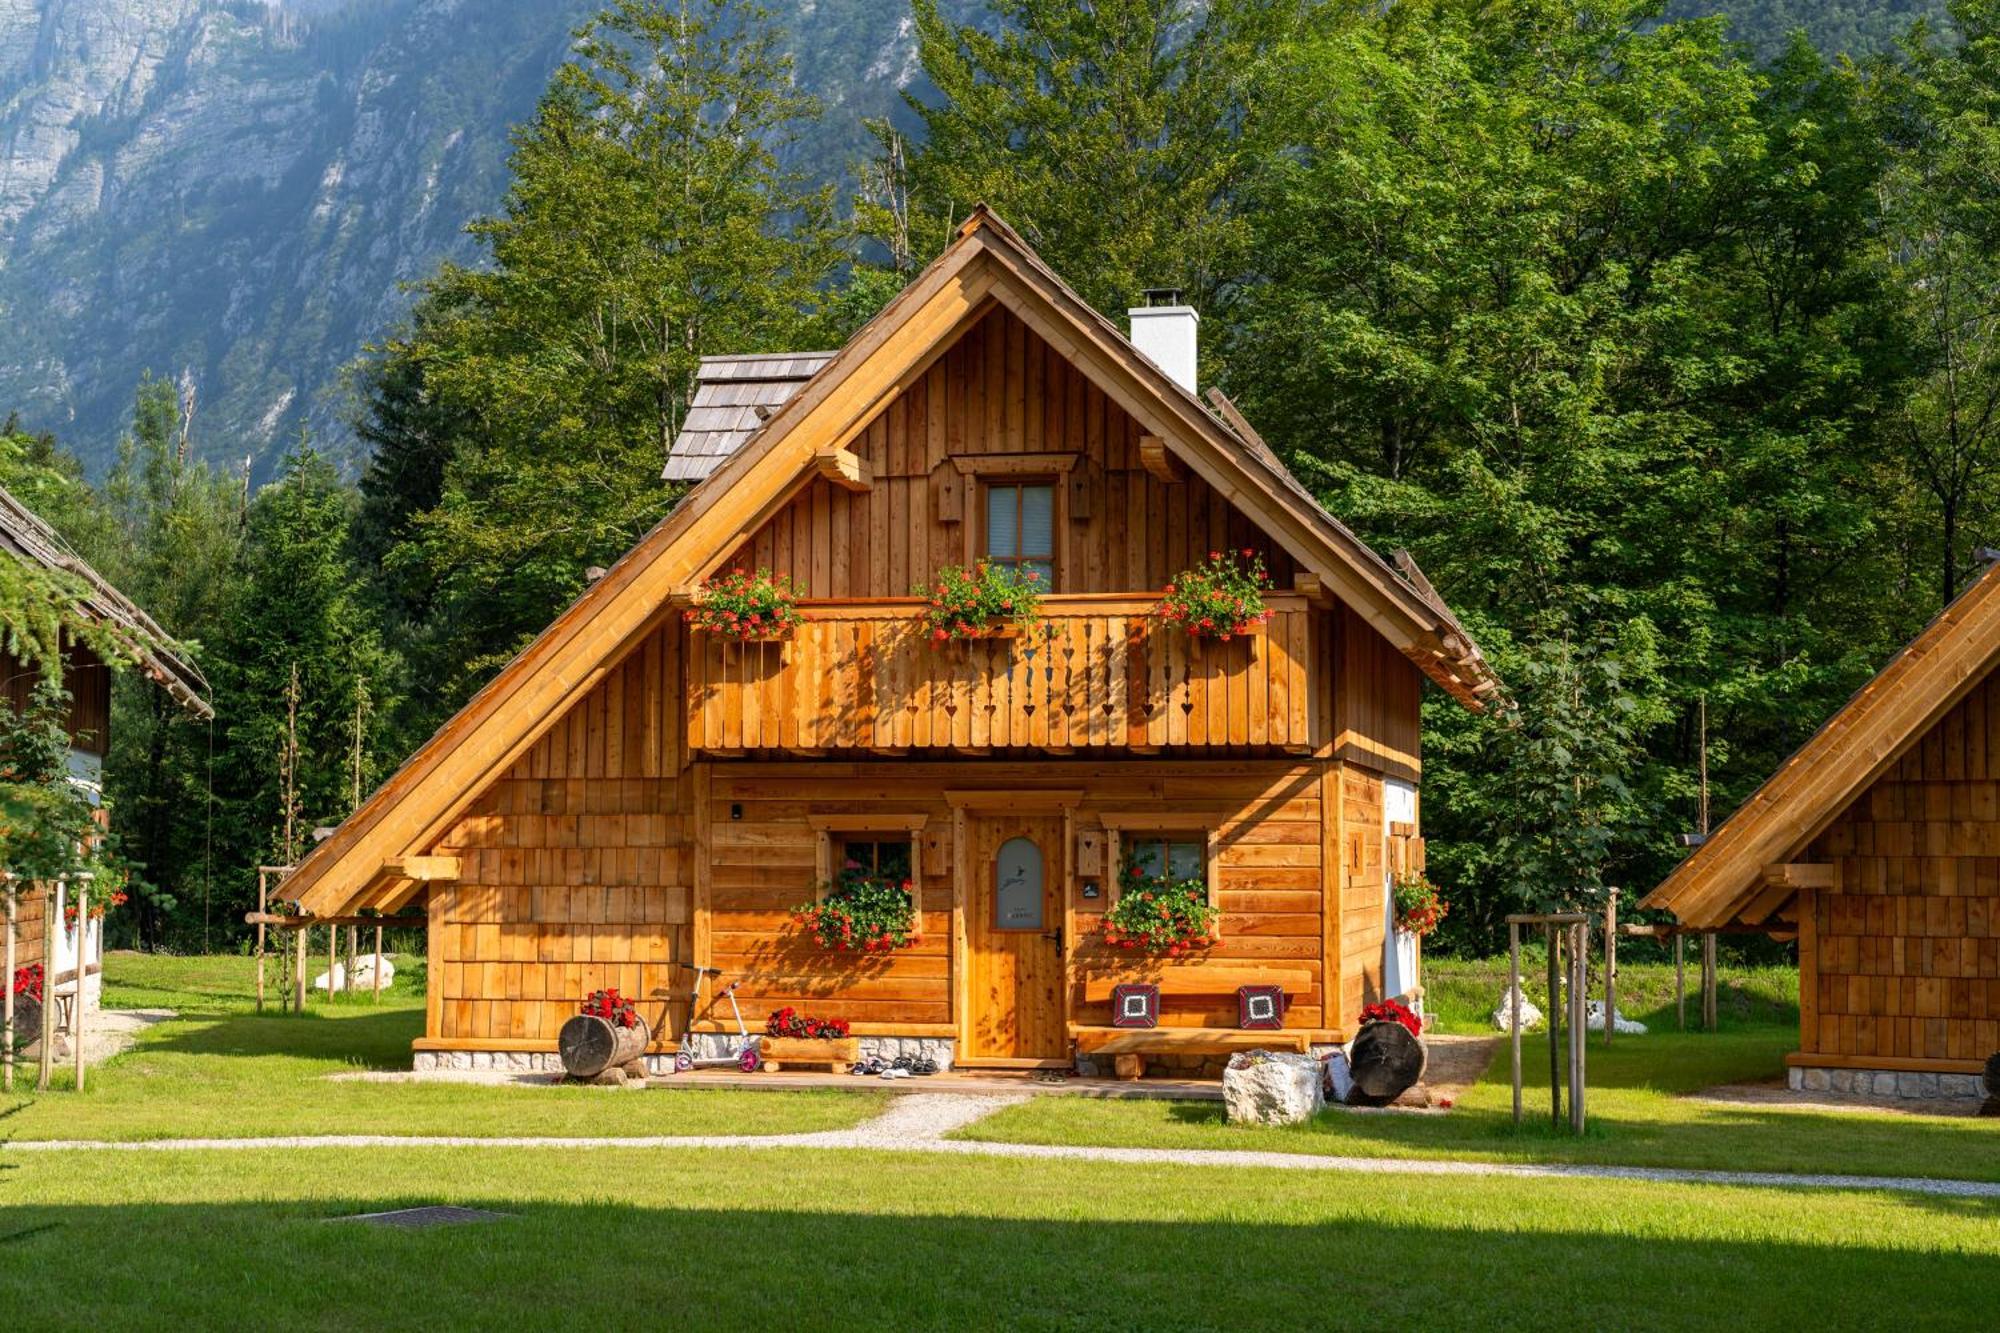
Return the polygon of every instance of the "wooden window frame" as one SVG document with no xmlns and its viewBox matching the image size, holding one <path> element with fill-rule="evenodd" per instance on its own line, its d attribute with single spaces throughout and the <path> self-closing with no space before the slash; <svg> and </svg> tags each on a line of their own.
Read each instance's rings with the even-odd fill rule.
<svg viewBox="0 0 2000 1333">
<path fill-rule="evenodd" d="M 836 841 L 859 835 L 905 835 L 910 843 L 910 874 L 912 902 L 919 914 L 923 911 L 922 836 L 928 816 L 919 813 L 856 814 L 834 813 L 808 814 L 808 822 L 815 832 L 815 901 L 823 901 L 834 876 Z M 894 836 L 877 836 L 874 841 L 895 841 Z"/>
<path fill-rule="evenodd" d="M 1215 822 L 1197 819 L 1191 820 L 1160 812 L 1106 813 L 1099 818 L 1104 830 L 1104 851 L 1107 887 L 1105 895 L 1106 909 L 1115 904 L 1122 892 L 1123 849 L 1126 842 L 1153 841 L 1198 841 L 1204 846 L 1204 870 L 1208 904 L 1218 912 L 1212 938 L 1222 939 L 1220 888 L 1221 830 Z"/>
<path fill-rule="evenodd" d="M 1059 474 L 1052 472 L 1032 472 L 1023 474 L 981 474 L 977 476 L 977 519 L 974 560 L 1002 566 L 1018 571 L 1022 565 L 1044 563 L 1039 558 L 1023 555 L 1000 557 L 991 552 L 989 497 L 996 488 L 1016 491 L 1016 519 L 1017 537 L 1022 529 L 1022 502 L 1019 494 L 1029 487 L 1045 487 L 1050 493 L 1050 547 L 1046 560 L 1049 572 L 1046 586 L 1038 591 L 1045 595 L 1055 592 L 1061 567 L 1061 534 L 1064 524 L 1064 496 L 1066 489 Z"/>
</svg>

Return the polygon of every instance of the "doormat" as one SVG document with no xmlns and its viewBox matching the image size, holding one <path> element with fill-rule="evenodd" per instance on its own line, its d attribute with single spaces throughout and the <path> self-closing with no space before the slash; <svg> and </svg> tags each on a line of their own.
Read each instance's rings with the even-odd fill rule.
<svg viewBox="0 0 2000 1333">
<path fill-rule="evenodd" d="M 510 1218 L 512 1214 L 447 1205 L 431 1205 L 380 1212 L 352 1215 L 326 1219 L 330 1221 L 367 1223 L 373 1225 L 411 1229 L 425 1229 L 435 1227 L 488 1222 Z"/>
</svg>

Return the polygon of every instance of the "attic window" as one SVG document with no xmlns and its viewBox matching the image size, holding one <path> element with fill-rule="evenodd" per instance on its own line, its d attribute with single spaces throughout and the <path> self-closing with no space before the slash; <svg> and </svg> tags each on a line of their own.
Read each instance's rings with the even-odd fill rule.
<svg viewBox="0 0 2000 1333">
<path fill-rule="evenodd" d="M 986 489 L 986 558 L 994 564 L 1005 565 L 1021 573 L 1034 572 L 1043 591 L 1054 590 L 1055 487 L 1048 480 L 1017 483 L 989 484 Z"/>
</svg>

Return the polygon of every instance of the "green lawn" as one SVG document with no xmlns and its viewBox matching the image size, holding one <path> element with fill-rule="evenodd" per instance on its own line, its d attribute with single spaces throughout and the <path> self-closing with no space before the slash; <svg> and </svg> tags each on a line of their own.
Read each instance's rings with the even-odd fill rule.
<svg viewBox="0 0 2000 1333">
<path fill-rule="evenodd" d="M 0 1155 L 0 1327 L 186 1328 L 250 1322 L 273 1327 L 515 1327 L 535 1317 L 573 1327 L 1322 1327 L 1783 1327 L 1809 1317 L 1835 1327 L 1992 1328 L 1994 1276 L 2000 1269 L 2000 1205 L 1899 1195 L 1649 1185 L 1622 1181 L 1532 1181 L 1383 1177 L 785 1150 L 754 1152 L 389 1149 L 361 1152 Z M 436 1202 L 488 1207 L 515 1215 L 486 1225 L 414 1233 L 326 1221 L 341 1214 Z"/>
<path fill-rule="evenodd" d="M 1582 1140 L 1549 1127 L 1548 1058 L 1544 1034 L 1530 1031 L 1524 1042 L 1526 1125 L 1513 1126 L 1507 1054 L 1502 1046 L 1486 1077 L 1446 1115 L 1328 1113 L 1309 1125 L 1284 1128 L 1231 1126 L 1217 1103 L 1125 1102 L 1046 1098 L 1005 1110 L 962 1131 L 961 1137 L 995 1141 L 1187 1148 L 1243 1148 L 1332 1155 L 1677 1167 L 1704 1169 L 1935 1176 L 2000 1181 L 2000 1121 L 1860 1112 L 1821 1112 L 1692 1101 L 1683 1095 L 1723 1083 L 1779 1079 L 1784 1054 L 1796 1048 L 1796 975 L 1775 968 L 1728 976 L 1721 990 L 1722 1030 L 1711 1035 L 1674 1030 L 1671 967 L 1621 969 L 1621 1011 L 1654 1025 L 1646 1037 L 1617 1038 L 1608 1049 L 1594 1036 L 1586 1061 L 1590 1131 Z M 1427 997 L 1440 1011 L 1445 1030 L 1492 1032 L 1484 1023 L 1506 978 L 1504 960 L 1496 963 L 1427 963 Z"/>
<path fill-rule="evenodd" d="M 20 1139 L 136 1139 L 324 1134 L 617 1135 L 797 1132 L 850 1127 L 880 1112 L 885 1093 L 812 1092 L 784 1096 L 714 1089 L 644 1093 L 576 1087 L 507 1087 L 338 1081 L 325 1076 L 351 1070 L 408 1070 L 411 1040 L 423 1031 L 423 1003 L 400 974 L 378 1007 L 365 996 L 311 1001 L 304 1017 L 253 1013 L 250 960 L 230 957 L 172 958 L 113 953 L 107 968 L 106 1005 L 119 1008 L 174 1008 L 182 1017 L 147 1030 L 136 1047 L 88 1073 L 85 1093 L 74 1095 L 65 1070 L 51 1094 L 0 1098 L 0 1135 Z"/>
</svg>

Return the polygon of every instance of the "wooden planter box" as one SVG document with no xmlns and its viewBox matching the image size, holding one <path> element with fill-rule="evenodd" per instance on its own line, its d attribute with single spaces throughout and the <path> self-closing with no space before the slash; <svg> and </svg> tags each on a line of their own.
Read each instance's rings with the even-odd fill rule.
<svg viewBox="0 0 2000 1333">
<path fill-rule="evenodd" d="M 859 1038 L 815 1039 L 764 1037 L 761 1042 L 761 1052 L 767 1069 L 775 1071 L 787 1066 L 823 1066 L 839 1073 L 859 1060 Z"/>
<path fill-rule="evenodd" d="M 727 644 L 754 644 L 789 641 L 793 636 L 794 626 L 745 636 L 725 631 L 695 626 L 695 632 L 709 636 Z"/>
</svg>

